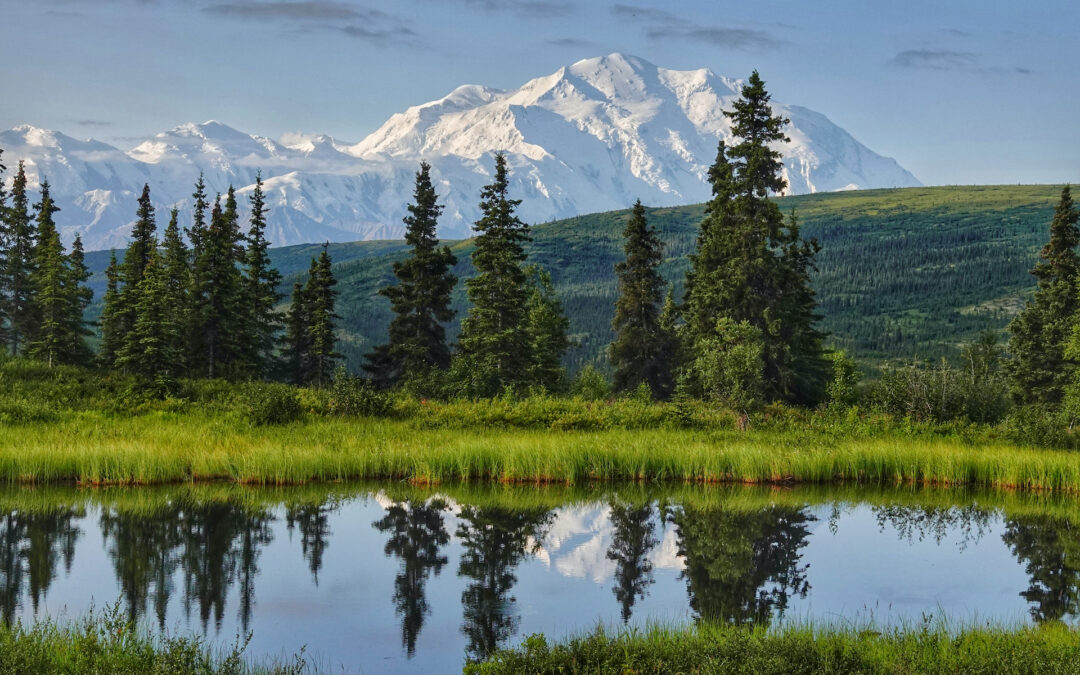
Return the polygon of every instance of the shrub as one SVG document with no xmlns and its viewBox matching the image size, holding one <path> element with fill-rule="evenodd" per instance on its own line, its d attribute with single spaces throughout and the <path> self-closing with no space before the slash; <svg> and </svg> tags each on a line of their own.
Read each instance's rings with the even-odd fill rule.
<svg viewBox="0 0 1080 675">
<path fill-rule="evenodd" d="M 366 379 L 348 375 L 343 366 L 339 366 L 335 373 L 331 387 L 328 405 L 328 409 L 331 414 L 345 416 L 382 416 L 387 414 L 392 406 L 392 401 L 388 395 L 378 392 Z"/>
<path fill-rule="evenodd" d="M 605 376 L 591 364 L 582 369 L 574 379 L 571 385 L 571 394 L 575 397 L 588 401 L 604 400 L 611 396 L 611 388 Z"/>
<path fill-rule="evenodd" d="M 838 350 L 830 353 L 828 357 L 831 363 L 831 379 L 826 388 L 828 404 L 833 407 L 848 408 L 858 403 L 858 393 L 856 388 L 860 379 L 858 368 L 853 359 L 849 358 L 843 350 Z"/>
<path fill-rule="evenodd" d="M 263 382 L 248 382 L 238 387 L 235 399 L 243 415 L 252 426 L 285 424 L 299 420 L 304 414 L 296 390 L 289 385 Z"/>
</svg>

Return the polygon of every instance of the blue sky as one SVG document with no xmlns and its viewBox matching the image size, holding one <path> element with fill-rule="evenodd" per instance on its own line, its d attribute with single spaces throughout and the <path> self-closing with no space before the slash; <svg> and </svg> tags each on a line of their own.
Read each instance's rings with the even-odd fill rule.
<svg viewBox="0 0 1080 675">
<path fill-rule="evenodd" d="M 777 100 L 818 109 L 878 153 L 894 157 L 928 184 L 1080 182 L 1080 82 L 1077 65 L 1080 4 L 1058 0 L 1044 2 L 807 0 L 573 2 L 569 0 L 399 0 L 391 2 L 340 0 L 0 0 L 0 128 L 26 122 L 129 147 L 134 140 L 186 122 L 216 119 L 247 132 L 277 137 L 292 131 L 324 133 L 357 142 L 397 110 L 442 96 L 464 82 L 511 88 L 582 58 L 620 51 L 672 69 L 710 68 L 722 76 L 743 77 L 757 67 Z"/>
</svg>

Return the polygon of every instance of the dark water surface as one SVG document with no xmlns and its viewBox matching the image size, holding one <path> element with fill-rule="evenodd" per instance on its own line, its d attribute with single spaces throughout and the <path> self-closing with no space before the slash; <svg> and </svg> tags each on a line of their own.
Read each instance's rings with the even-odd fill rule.
<svg viewBox="0 0 1080 675">
<path fill-rule="evenodd" d="M 426 489 L 377 484 L 284 489 L 202 486 L 161 489 L 32 489 L 0 490 L 0 611 L 4 620 L 49 616 L 75 617 L 118 600 L 122 609 L 146 624 L 230 644 L 238 634 L 254 633 L 247 654 L 258 659 L 290 655 L 306 645 L 308 658 L 346 672 L 457 672 L 464 662 L 539 631 L 554 639 L 605 625 L 691 622 L 699 619 L 774 624 L 786 621 L 865 625 L 919 624 L 931 616 L 957 622 L 1023 623 L 1063 619 L 1075 623 L 1080 612 L 1080 501 L 1045 496 L 909 490 L 865 491 L 826 489 L 692 488 L 603 490 L 441 487 Z"/>
</svg>

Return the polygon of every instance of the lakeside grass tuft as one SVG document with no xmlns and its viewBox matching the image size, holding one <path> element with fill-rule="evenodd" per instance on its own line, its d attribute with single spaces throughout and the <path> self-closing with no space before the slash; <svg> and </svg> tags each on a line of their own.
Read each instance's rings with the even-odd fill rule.
<svg viewBox="0 0 1080 675">
<path fill-rule="evenodd" d="M 789 626 L 770 628 L 704 624 L 696 627 L 680 628 L 655 627 L 644 631 L 627 631 L 609 635 L 602 629 L 552 645 L 542 635 L 529 636 L 519 648 L 497 652 L 484 663 L 467 665 L 466 672 L 475 675 L 493 675 L 503 673 L 725 673 L 782 674 L 867 673 L 992 673 L 996 675 L 1019 673 L 1080 673 L 1080 631 L 1061 624 L 1011 629 L 991 626 L 953 631 L 942 625 L 884 630 L 827 627 Z"/>
</svg>

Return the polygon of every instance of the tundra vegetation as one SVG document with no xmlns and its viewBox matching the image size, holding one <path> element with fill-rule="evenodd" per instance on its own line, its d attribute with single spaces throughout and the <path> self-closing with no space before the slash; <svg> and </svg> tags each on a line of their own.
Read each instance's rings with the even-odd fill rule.
<svg viewBox="0 0 1080 675">
<path fill-rule="evenodd" d="M 733 139 L 720 144 L 708 177 L 713 189 L 679 278 L 671 278 L 665 242 L 639 201 L 626 219 L 604 356 L 568 371 L 568 352 L 578 341 L 551 272 L 530 257 L 532 228 L 517 216 L 505 157 L 496 154 L 468 255 L 473 274 L 459 285 L 458 254 L 435 236 L 440 209 L 427 164 L 421 164 L 392 281 L 380 289 L 391 309 L 385 341 L 365 351 L 364 376 L 347 372 L 339 327 L 345 294 L 325 244 L 289 290 L 270 259 L 263 183 L 255 183 L 245 234 L 235 189 L 210 197 L 201 177 L 193 189 L 193 223 L 183 229 L 174 210 L 160 240 L 148 184 L 139 198 L 130 243 L 121 257 L 112 252 L 99 319 L 88 321 L 90 272 L 78 237 L 66 252 L 57 230 L 48 181 L 41 179 L 38 202 L 31 206 L 24 163 L 18 162 L 9 190 L 0 189 L 0 480 L 12 483 L 153 484 L 223 479 L 264 485 L 363 479 L 404 479 L 418 484 L 463 481 L 582 484 L 591 482 L 932 484 L 1073 493 L 1080 491 L 1076 423 L 1080 417 L 1079 218 L 1068 187 L 1062 189 L 1034 274 L 1037 288 L 1011 320 L 1006 346 L 994 330 L 967 337 L 948 361 L 884 363 L 873 378 L 821 329 L 822 310 L 813 283 L 822 242 L 802 236 L 798 212 L 783 213 L 775 196 L 786 188 L 777 151 L 787 120 L 773 113 L 762 79 L 754 72 L 729 112 Z M 537 636 L 475 668 L 477 672 L 581 670 L 720 671 L 738 658 L 748 671 L 767 672 L 798 662 L 810 672 L 1021 670 L 1020 654 L 1037 654 L 1039 671 L 1069 670 L 1079 650 L 1076 632 L 1066 628 L 945 630 L 932 627 L 870 635 L 806 627 L 774 631 L 704 623 L 692 629 L 609 635 L 601 631 L 556 646 Z M 237 672 L 240 652 L 215 658 L 199 643 L 146 637 L 107 614 L 77 624 L 10 625 L 0 632 L 0 662 L 9 654 L 13 668 L 49 672 L 85 668 Z M 98 661 L 69 661 L 53 646 L 94 643 Z M 462 286 L 467 300 L 460 317 L 453 298 Z"/>
</svg>

